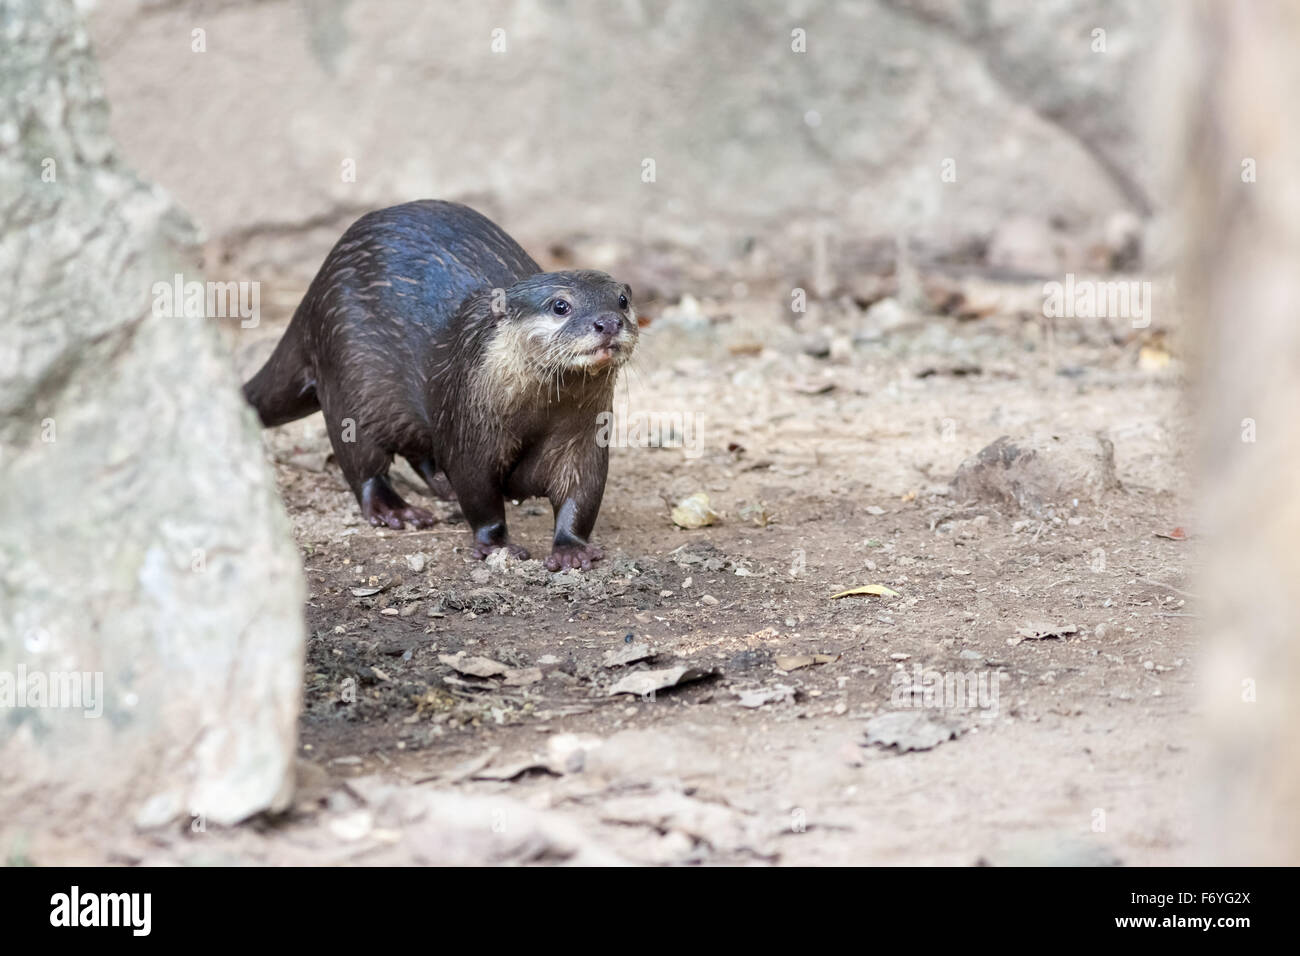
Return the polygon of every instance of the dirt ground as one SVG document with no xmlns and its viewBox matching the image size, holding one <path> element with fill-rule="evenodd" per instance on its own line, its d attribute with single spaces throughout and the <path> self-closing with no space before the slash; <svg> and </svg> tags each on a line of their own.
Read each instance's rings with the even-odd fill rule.
<svg viewBox="0 0 1300 956">
<path fill-rule="evenodd" d="M 841 296 L 792 314 L 789 289 L 714 284 L 696 298 L 645 305 L 652 319 L 616 400 L 631 417 L 676 412 L 694 448 L 615 447 L 596 538 L 608 555 L 593 571 L 548 574 L 538 561 L 474 561 L 457 507 L 424 494 L 409 471 L 399 489 L 443 518 L 432 530 L 393 532 L 364 525 L 332 459 L 319 415 L 265 434 L 310 584 L 299 795 L 290 814 L 232 830 L 190 829 L 126 853 L 139 861 L 333 863 L 537 861 L 765 864 L 1187 863 L 1194 848 L 1188 783 L 1194 752 L 1193 614 L 1186 604 L 1193 541 L 1179 539 L 1187 518 L 1182 374 L 1159 334 L 1094 319 L 1044 320 L 1041 284 L 981 285 L 976 319 L 947 306 L 914 312 Z M 1109 437 L 1121 486 L 1096 500 L 1061 501 L 1038 517 L 996 503 L 956 500 L 949 483 L 960 463 L 999 437 L 1042 433 Z M 264 302 L 263 325 L 236 338 L 235 361 L 250 372 L 271 347 L 303 289 L 282 282 Z M 910 753 L 868 742 L 871 718 L 901 710 L 953 739 Z M 992 680 L 994 700 L 928 700 L 899 691 L 899 674 Z M 544 557 L 551 524 L 546 502 L 522 502 L 507 513 L 514 538 Z M 631 673 L 688 666 L 687 682 L 647 695 L 610 692 Z M 714 525 L 685 531 L 670 520 L 671 505 L 701 491 L 721 517 Z M 897 595 L 831 596 L 870 583 Z"/>
</svg>

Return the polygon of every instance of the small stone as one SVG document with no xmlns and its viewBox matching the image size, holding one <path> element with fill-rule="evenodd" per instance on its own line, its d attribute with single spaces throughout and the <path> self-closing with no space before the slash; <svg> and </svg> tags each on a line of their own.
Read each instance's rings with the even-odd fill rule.
<svg viewBox="0 0 1300 956">
<path fill-rule="evenodd" d="M 854 354 L 854 345 L 852 339 L 847 336 L 837 336 L 831 340 L 829 352 L 830 360 L 838 364 L 847 364 L 852 361 Z"/>
<path fill-rule="evenodd" d="M 889 297 L 880 300 L 871 305 L 865 314 L 864 318 L 865 332 L 868 336 L 873 333 L 886 333 L 899 330 L 912 322 L 913 318 L 895 298 Z"/>
<path fill-rule="evenodd" d="M 827 339 L 821 336 L 810 336 L 802 341 L 801 346 L 801 352 L 814 358 L 827 358 L 831 353 L 831 344 Z"/>
</svg>

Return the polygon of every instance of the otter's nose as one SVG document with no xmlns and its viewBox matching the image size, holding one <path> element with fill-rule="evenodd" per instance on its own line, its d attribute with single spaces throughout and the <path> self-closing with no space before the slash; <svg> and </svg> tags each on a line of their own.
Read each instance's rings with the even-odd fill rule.
<svg viewBox="0 0 1300 956">
<path fill-rule="evenodd" d="M 593 329 L 596 333 L 607 337 L 611 337 L 617 334 L 621 329 L 621 317 L 611 314 L 604 314 L 596 318 L 593 322 Z"/>
</svg>

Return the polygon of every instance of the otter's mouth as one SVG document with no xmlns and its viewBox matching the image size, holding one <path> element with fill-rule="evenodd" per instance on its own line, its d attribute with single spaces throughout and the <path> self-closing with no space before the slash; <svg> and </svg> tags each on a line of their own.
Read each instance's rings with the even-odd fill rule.
<svg viewBox="0 0 1300 956">
<path fill-rule="evenodd" d="M 615 360 L 621 356 L 623 350 L 620 343 L 614 342 L 601 345 L 579 353 L 575 357 L 579 364 L 590 367 L 602 366 Z"/>
</svg>

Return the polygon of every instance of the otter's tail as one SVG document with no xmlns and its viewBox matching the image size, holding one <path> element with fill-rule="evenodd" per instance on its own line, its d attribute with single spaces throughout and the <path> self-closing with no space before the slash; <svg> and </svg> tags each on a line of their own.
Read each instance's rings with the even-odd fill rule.
<svg viewBox="0 0 1300 956">
<path fill-rule="evenodd" d="M 244 396 L 256 410 L 264 427 L 278 426 L 313 413 L 319 410 L 314 371 L 301 341 L 301 323 L 296 315 L 265 365 L 243 387 Z"/>
</svg>

